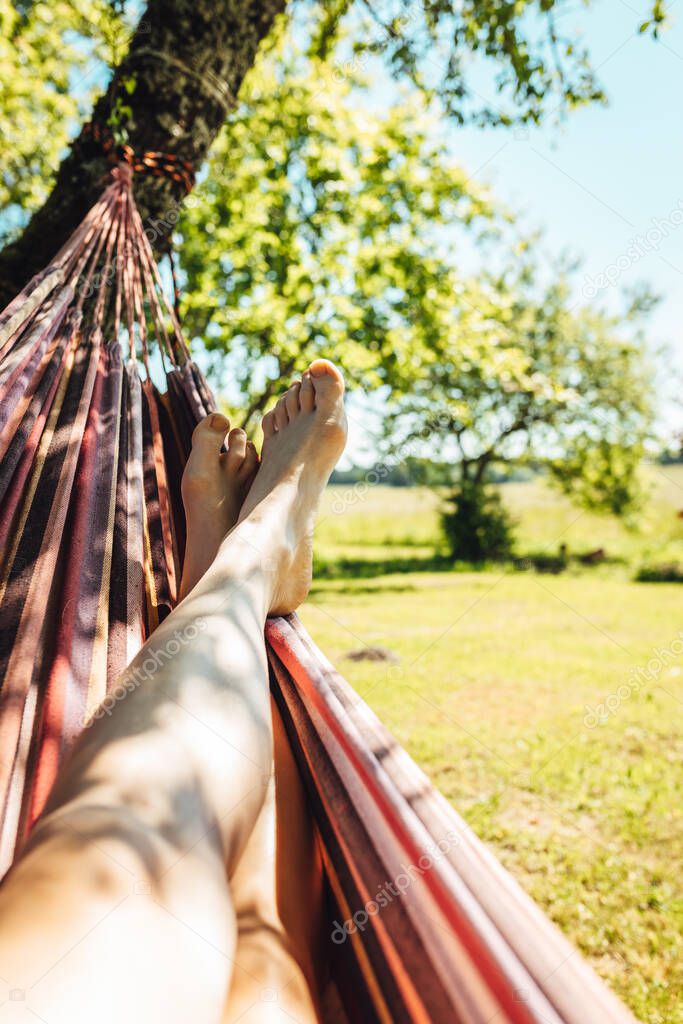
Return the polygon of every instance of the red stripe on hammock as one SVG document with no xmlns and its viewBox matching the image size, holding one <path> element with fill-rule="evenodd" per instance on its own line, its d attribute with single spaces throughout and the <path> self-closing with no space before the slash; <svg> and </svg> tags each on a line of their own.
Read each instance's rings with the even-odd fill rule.
<svg viewBox="0 0 683 1024">
<path fill-rule="evenodd" d="M 39 365 L 43 355 L 65 318 L 71 296 L 70 290 L 66 289 L 61 294 L 56 309 L 48 320 L 37 324 L 25 343 L 25 354 L 20 357 L 3 380 L 0 390 L 0 433 L 4 430 L 17 404 L 23 397 L 28 387 L 34 372 Z"/>
<path fill-rule="evenodd" d="M 35 676 L 36 663 L 44 646 L 43 628 L 53 622 L 49 615 L 55 594 L 54 585 L 69 497 L 72 489 L 74 465 L 67 455 L 70 448 L 80 444 L 94 379 L 95 365 L 87 350 L 79 350 L 67 384 L 66 392 L 44 461 L 39 468 L 38 486 L 34 494 L 9 579 L 6 595 L 0 606 L 0 619 L 3 628 L 11 620 L 14 631 L 6 637 L 6 642 L 17 631 L 10 648 L 0 650 L 4 679 L 0 697 L 0 793 L 5 799 L 4 807 L 0 872 L 9 865 L 18 833 L 24 788 L 30 773 L 29 754 L 37 701 L 40 695 L 39 681 Z"/>
<path fill-rule="evenodd" d="M 328 875 L 335 884 L 334 893 L 338 888 L 348 907 L 338 906 L 342 921 L 350 915 L 349 907 L 358 908 L 367 905 L 391 872 L 380 858 L 371 836 L 351 800 L 347 788 L 311 719 L 300 692 L 271 646 L 268 659 L 278 685 L 273 687 L 284 721 L 291 723 L 288 732 L 291 743 L 297 745 L 299 767 L 308 783 L 309 795 L 317 826 L 322 836 Z M 339 993 L 353 1020 L 365 1009 L 357 1000 L 357 994 L 347 989 L 363 977 L 377 1011 L 377 1020 L 385 1020 L 391 1007 L 391 1021 L 429 1022 L 426 1008 L 440 1016 L 435 1019 L 452 1019 L 452 1004 L 416 942 L 415 930 L 400 901 L 393 900 L 381 915 L 369 918 L 364 931 L 353 933 L 345 944 L 331 946 L 331 961 L 344 980 Z M 380 989 L 378 1004 L 375 989 Z"/>
<path fill-rule="evenodd" d="M 413 863 L 417 863 L 424 852 L 404 826 L 399 813 L 389 800 L 335 718 L 331 715 L 328 707 L 302 661 L 307 653 L 297 641 L 295 632 L 281 620 L 269 620 L 267 632 L 268 640 L 299 687 L 316 710 L 373 797 L 379 812 L 401 843 Z M 538 1024 L 539 1019 L 510 987 L 508 972 L 491 956 L 491 951 L 469 919 L 453 901 L 451 893 L 438 873 L 430 870 L 421 877 L 455 934 L 459 936 L 491 993 L 496 996 L 501 1010 L 512 1024 Z"/>
<path fill-rule="evenodd" d="M 159 422 L 159 414 L 157 406 L 158 396 L 156 389 L 151 381 L 145 381 L 142 386 L 146 397 L 150 420 L 152 444 L 157 485 L 160 530 L 164 548 L 170 602 L 175 606 L 178 590 L 178 578 L 177 547 L 174 536 L 172 522 L 172 513 L 167 480 L 162 437 Z"/>
<path fill-rule="evenodd" d="M 118 350 L 102 346 L 100 350 L 88 417 L 81 442 L 73 485 L 61 594 L 62 613 L 56 635 L 52 666 L 44 684 L 42 710 L 37 739 L 37 754 L 25 828 L 30 829 L 44 806 L 64 755 L 84 728 L 104 560 L 106 556 L 108 513 L 114 467 L 112 449 L 120 408 L 122 367 Z"/>
<path fill-rule="evenodd" d="M 61 358 L 43 400 L 42 405 L 36 415 L 29 434 L 22 447 L 21 455 L 15 468 L 9 466 L 8 478 L 2 485 L 3 489 L 7 485 L 7 490 L 0 500 L 0 551 L 4 551 L 8 540 L 8 535 L 23 493 L 24 487 L 32 468 L 34 460 L 54 399 L 65 369 L 71 338 L 65 344 Z M 4 459 L 1 467 L 5 470 L 6 463 Z M 4 471 L 1 475 L 4 482 L 5 478 Z"/>
</svg>

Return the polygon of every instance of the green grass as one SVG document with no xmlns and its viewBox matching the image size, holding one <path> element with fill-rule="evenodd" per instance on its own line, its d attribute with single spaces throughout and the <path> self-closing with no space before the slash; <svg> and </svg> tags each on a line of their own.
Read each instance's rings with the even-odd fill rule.
<svg viewBox="0 0 683 1024">
<path fill-rule="evenodd" d="M 683 655 L 668 657 L 660 673 L 626 698 L 600 726 L 585 725 L 586 707 L 595 708 L 677 638 L 683 638 L 681 585 L 633 583 L 633 571 L 644 561 L 669 561 L 683 556 L 683 522 L 674 514 L 683 504 L 683 471 L 667 467 L 665 478 L 652 471 L 653 495 L 639 531 L 629 530 L 612 520 L 581 514 L 538 483 L 507 485 L 505 497 L 519 518 L 520 553 L 554 549 L 561 535 L 574 551 L 603 547 L 619 561 L 592 569 L 577 568 L 557 577 L 490 568 L 480 572 L 450 571 L 438 559 L 437 502 L 427 491 L 376 488 L 338 514 L 346 488 L 331 490 L 319 529 L 317 555 L 332 578 L 319 581 L 301 615 L 313 636 L 473 827 L 642 1020 L 651 1024 L 683 1024 L 678 995 L 683 988 L 683 903 L 679 878 L 683 854 L 683 737 L 678 725 L 683 704 Z M 399 664 L 348 661 L 347 654 L 368 645 L 386 647 L 399 657 Z M 376 575 L 385 566 L 407 571 Z M 415 571 L 421 564 L 440 571 Z"/>
</svg>

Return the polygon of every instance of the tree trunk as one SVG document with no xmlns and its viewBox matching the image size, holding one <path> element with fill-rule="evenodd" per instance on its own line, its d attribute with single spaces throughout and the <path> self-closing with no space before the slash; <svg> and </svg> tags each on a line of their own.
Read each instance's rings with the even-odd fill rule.
<svg viewBox="0 0 683 1024">
<path fill-rule="evenodd" d="M 150 0 L 133 38 L 128 54 L 117 68 L 108 89 L 95 106 L 92 121 L 105 127 L 118 98 L 132 109 L 132 119 L 126 123 L 129 144 L 137 154 L 147 150 L 171 153 L 199 168 L 236 97 L 241 82 L 254 61 L 260 41 L 269 33 L 276 15 L 284 9 L 286 0 Z M 35 213 L 21 237 L 0 252 L 0 310 L 38 270 L 45 266 L 73 231 L 102 190 L 111 166 L 91 136 L 80 132 L 59 170 L 53 191 L 42 208 Z M 143 221 L 154 224 L 151 234 L 156 254 L 164 253 L 185 189 L 181 184 L 162 178 L 137 175 L 134 191 Z M 131 77 L 135 84 L 130 96 L 121 83 Z"/>
<path fill-rule="evenodd" d="M 484 453 L 475 463 L 476 468 L 473 477 L 473 483 L 477 486 L 481 485 L 483 482 L 486 470 L 493 457 L 493 452 Z"/>
</svg>

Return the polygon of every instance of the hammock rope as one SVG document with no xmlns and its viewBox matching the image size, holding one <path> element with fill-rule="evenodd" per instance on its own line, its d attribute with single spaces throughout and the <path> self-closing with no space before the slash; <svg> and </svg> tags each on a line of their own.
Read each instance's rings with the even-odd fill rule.
<svg viewBox="0 0 683 1024">
<path fill-rule="evenodd" d="M 41 811 L 66 753 L 103 701 L 117 702 L 119 675 L 176 603 L 186 541 L 179 482 L 197 421 L 217 407 L 205 379 L 191 359 L 173 299 L 169 300 L 133 197 L 133 171 L 181 173 L 176 162 L 130 156 L 114 166 L 111 183 L 51 263 L 0 314 L 0 867 L 4 873 Z M 633 1018 L 471 831 L 315 646 L 296 616 L 268 620 L 266 631 L 272 687 L 310 800 L 326 873 L 330 973 L 325 999 L 325 1021 L 391 1024 L 632 1024 Z M 167 389 L 162 395 L 149 374 L 151 341 L 162 355 Z"/>
</svg>

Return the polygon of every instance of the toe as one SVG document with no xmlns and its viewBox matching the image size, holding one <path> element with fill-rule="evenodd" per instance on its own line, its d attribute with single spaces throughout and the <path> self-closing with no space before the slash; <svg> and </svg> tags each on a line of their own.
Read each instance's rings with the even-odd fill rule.
<svg viewBox="0 0 683 1024">
<path fill-rule="evenodd" d="M 204 492 L 208 483 L 213 480 L 219 471 L 221 450 L 229 424 L 228 418 L 219 413 L 214 413 L 200 422 L 194 430 L 192 437 L 192 446 L 182 478 L 182 493 L 185 501 L 192 500 Z"/>
<path fill-rule="evenodd" d="M 315 397 L 315 405 L 317 409 L 321 409 L 327 413 L 333 411 L 341 401 L 344 393 L 344 381 L 341 373 L 335 365 L 326 359 L 318 359 L 313 362 L 309 369 Z"/>
<path fill-rule="evenodd" d="M 206 476 L 212 476 L 217 470 L 221 450 L 225 437 L 230 425 L 228 419 L 220 413 L 214 413 L 205 418 L 195 427 L 192 437 L 192 447 L 185 470 L 184 477 L 186 484 L 194 478 L 202 478 Z"/>
<path fill-rule="evenodd" d="M 259 462 L 257 450 L 253 442 L 247 440 L 245 457 L 239 472 L 240 478 L 245 480 L 252 476 L 257 470 Z"/>
<path fill-rule="evenodd" d="M 236 428 L 230 431 L 227 441 L 227 452 L 226 465 L 230 470 L 235 471 L 240 468 L 244 460 L 246 454 L 247 438 L 245 431 L 240 428 Z"/>
<path fill-rule="evenodd" d="M 229 419 L 220 413 L 213 413 L 202 420 L 195 428 L 192 437 L 192 447 L 201 451 L 219 452 L 230 426 Z"/>
<path fill-rule="evenodd" d="M 265 440 L 272 436 L 276 431 L 276 427 L 274 414 L 274 410 L 273 409 L 264 415 L 261 425 Z"/>
<path fill-rule="evenodd" d="M 273 411 L 276 427 L 278 430 L 282 430 L 287 426 L 289 419 L 285 402 L 284 397 L 281 397 L 278 401 Z"/>
<path fill-rule="evenodd" d="M 325 380 L 325 378 L 330 378 L 335 381 L 337 385 L 343 389 L 344 385 L 343 377 L 341 371 L 330 361 L 326 359 L 316 359 L 310 364 L 309 371 L 314 380 L 314 385 Z"/>
<path fill-rule="evenodd" d="M 315 393 L 312 378 L 310 372 L 306 371 L 303 376 L 300 390 L 299 399 L 300 407 L 303 412 L 310 412 L 314 409 L 315 401 Z"/>
<path fill-rule="evenodd" d="M 299 397 L 301 386 L 301 382 L 297 381 L 290 387 L 283 397 L 284 402 L 289 420 L 293 419 L 300 411 Z"/>
</svg>

